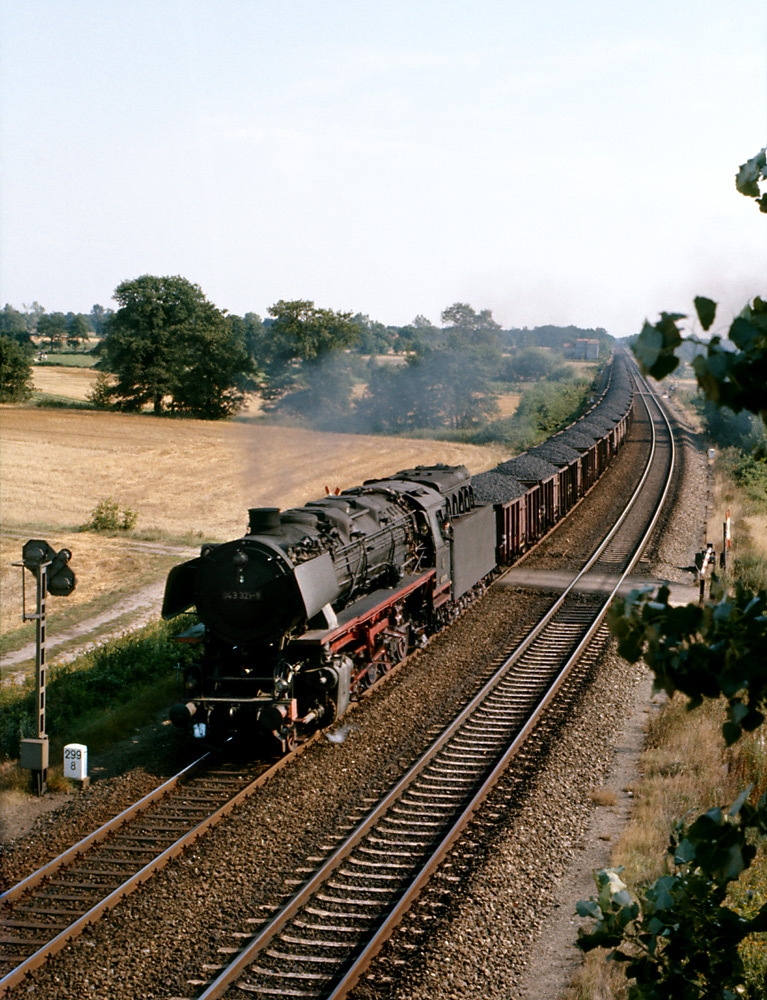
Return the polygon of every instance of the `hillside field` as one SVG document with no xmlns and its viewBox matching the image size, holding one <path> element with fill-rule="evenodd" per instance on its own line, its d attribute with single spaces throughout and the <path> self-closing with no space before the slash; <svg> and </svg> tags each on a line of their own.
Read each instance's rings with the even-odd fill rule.
<svg viewBox="0 0 767 1000">
<path fill-rule="evenodd" d="M 28 641 L 35 636 L 32 625 L 21 626 L 21 572 L 10 565 L 21 558 L 21 547 L 26 538 L 45 537 L 55 548 L 70 547 L 79 584 L 72 596 L 49 601 L 49 624 L 81 607 L 85 613 L 163 576 L 174 556 L 137 547 L 130 534 L 113 538 L 78 532 L 100 500 L 108 498 L 139 514 L 133 535 L 181 539 L 197 547 L 202 540 L 223 540 L 244 533 L 250 506 L 292 507 L 323 495 L 325 486 L 343 488 L 420 463 L 466 464 L 473 473 L 489 468 L 508 456 L 498 447 L 485 448 L 449 442 L 322 433 L 261 424 L 251 419 L 215 422 L 161 418 L 148 415 L 7 405 L 0 406 L 0 633 L 17 645 L 22 632 Z M 35 369 L 35 381 L 59 395 L 75 396 L 84 389 L 81 370 L 74 370 L 70 382 L 61 370 Z M 34 598 L 34 584 L 28 573 L 28 598 Z M 54 388 L 49 378 L 61 376 Z"/>
</svg>

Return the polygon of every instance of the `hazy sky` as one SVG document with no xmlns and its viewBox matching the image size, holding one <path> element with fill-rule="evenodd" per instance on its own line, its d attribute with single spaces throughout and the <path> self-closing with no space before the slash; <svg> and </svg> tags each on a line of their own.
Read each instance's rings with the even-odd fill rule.
<svg viewBox="0 0 767 1000">
<path fill-rule="evenodd" d="M 322 307 L 358 311 L 384 323 L 405 324 L 421 313 L 438 324 L 441 310 L 457 300 L 490 310 L 504 327 L 572 323 L 627 336 L 660 311 L 688 311 L 696 293 L 718 298 L 722 322 L 767 285 L 767 218 L 733 188 L 736 169 L 767 142 L 767 6 L 763 0 L 438 0 L 0 0 L 0 305 L 41 303 L 49 310 L 88 312 L 94 303 L 113 307 L 112 292 L 121 281 L 144 274 L 179 274 L 198 284 L 221 309 L 262 314 L 280 298 L 309 298 Z"/>
</svg>

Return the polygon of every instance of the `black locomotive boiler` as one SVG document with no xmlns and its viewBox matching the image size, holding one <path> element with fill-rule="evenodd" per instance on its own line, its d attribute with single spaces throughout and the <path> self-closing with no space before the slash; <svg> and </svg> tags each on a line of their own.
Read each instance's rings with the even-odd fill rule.
<svg viewBox="0 0 767 1000">
<path fill-rule="evenodd" d="M 204 545 L 199 556 L 170 570 L 161 615 L 169 620 L 194 606 L 201 624 L 186 639 L 201 641 L 201 655 L 183 671 L 184 701 L 171 708 L 170 720 L 199 737 L 216 741 L 255 731 L 274 735 L 283 750 L 318 725 L 326 726 L 345 713 L 351 697 L 406 656 L 409 649 L 447 622 L 493 570 L 496 563 L 495 514 L 491 506 L 476 506 L 467 468 L 439 465 L 408 470 L 311 502 L 299 509 L 251 508 L 248 529 L 243 537 L 218 545 Z"/>
</svg>

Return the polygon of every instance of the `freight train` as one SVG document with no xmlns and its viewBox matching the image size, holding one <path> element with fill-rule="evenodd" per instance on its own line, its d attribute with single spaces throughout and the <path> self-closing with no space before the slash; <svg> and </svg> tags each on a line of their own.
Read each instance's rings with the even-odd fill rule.
<svg viewBox="0 0 767 1000">
<path fill-rule="evenodd" d="M 200 740 L 219 744 L 233 736 L 250 740 L 263 736 L 284 753 L 317 727 L 327 727 L 344 714 L 352 700 L 448 622 L 481 593 L 498 570 L 512 562 L 545 535 L 582 498 L 609 465 L 629 430 L 635 389 L 625 354 L 615 353 L 599 397 L 586 415 L 545 443 L 472 478 L 465 467 L 440 465 L 410 469 L 314 500 L 298 509 L 252 508 L 245 535 L 223 544 L 204 544 L 198 557 L 173 568 L 168 576 L 161 614 L 167 620 L 195 608 L 199 622 L 178 639 L 197 645 L 196 658 L 182 669 L 183 700 L 170 709 L 170 721 Z"/>
</svg>

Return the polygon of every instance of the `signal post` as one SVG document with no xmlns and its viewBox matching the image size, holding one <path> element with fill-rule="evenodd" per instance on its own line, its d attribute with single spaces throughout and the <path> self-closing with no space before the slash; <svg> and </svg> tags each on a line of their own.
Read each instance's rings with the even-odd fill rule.
<svg viewBox="0 0 767 1000">
<path fill-rule="evenodd" d="M 72 551 L 63 548 L 57 553 L 45 540 L 31 539 L 23 546 L 21 562 L 12 564 L 32 572 L 36 580 L 36 611 L 27 615 L 26 604 L 25 576 L 22 570 L 23 621 L 36 621 L 36 737 L 22 738 L 20 749 L 20 766 L 31 770 L 33 789 L 41 796 L 46 790 L 49 750 L 48 737 L 46 731 L 46 596 L 69 596 L 76 586 L 76 576 L 68 566 Z"/>
</svg>

